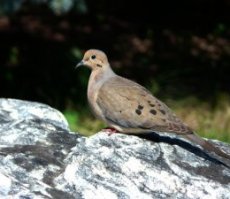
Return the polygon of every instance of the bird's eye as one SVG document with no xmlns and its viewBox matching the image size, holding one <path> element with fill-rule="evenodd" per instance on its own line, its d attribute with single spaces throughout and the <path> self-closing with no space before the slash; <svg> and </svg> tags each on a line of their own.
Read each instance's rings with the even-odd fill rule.
<svg viewBox="0 0 230 199">
<path fill-rule="evenodd" d="M 96 57 L 96 55 L 93 55 L 92 54 L 91 59 L 95 59 Z"/>
</svg>

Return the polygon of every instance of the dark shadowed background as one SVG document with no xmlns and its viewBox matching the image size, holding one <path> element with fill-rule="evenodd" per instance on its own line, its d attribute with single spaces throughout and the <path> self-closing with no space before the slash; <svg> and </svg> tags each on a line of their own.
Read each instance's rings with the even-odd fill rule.
<svg viewBox="0 0 230 199">
<path fill-rule="evenodd" d="M 58 109 L 64 113 L 70 123 L 72 129 L 88 135 L 96 132 L 104 126 L 91 115 L 87 105 L 86 92 L 89 70 L 82 68 L 75 70 L 75 65 L 80 61 L 86 49 L 97 48 L 106 52 L 115 71 L 121 75 L 134 80 L 142 84 L 152 91 L 157 97 L 164 101 L 185 121 L 203 136 L 220 139 L 230 142 L 230 48 L 230 0 L 164 1 L 98 0 L 1 0 L 0 5 L 0 89 L 1 97 L 22 99 L 36 101 L 48 104 Z"/>
</svg>

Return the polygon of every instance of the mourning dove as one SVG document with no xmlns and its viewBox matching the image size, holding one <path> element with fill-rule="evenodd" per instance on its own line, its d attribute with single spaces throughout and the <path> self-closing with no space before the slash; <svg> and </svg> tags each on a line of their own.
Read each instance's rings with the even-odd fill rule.
<svg viewBox="0 0 230 199">
<path fill-rule="evenodd" d="M 172 133 L 182 136 L 185 138 L 211 152 L 214 152 L 222 157 L 230 159 L 230 155 L 226 154 L 216 147 L 193 132 L 193 130 L 180 120 L 166 105 L 151 94 L 147 89 L 133 81 L 127 79 L 117 75 L 111 68 L 105 53 L 99 50 L 91 49 L 86 52 L 81 62 L 77 64 L 77 67 L 83 65 L 88 67 L 92 70 L 88 85 L 87 96 L 91 108 L 96 117 L 102 120 L 111 127 L 122 133 L 138 134 L 155 132 L 159 133 L 163 132 Z"/>
</svg>

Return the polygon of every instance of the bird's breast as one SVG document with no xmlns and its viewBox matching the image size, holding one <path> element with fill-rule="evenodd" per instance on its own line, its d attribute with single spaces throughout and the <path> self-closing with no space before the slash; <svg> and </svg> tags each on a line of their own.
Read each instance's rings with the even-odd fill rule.
<svg viewBox="0 0 230 199">
<path fill-rule="evenodd" d="M 87 92 L 87 96 L 90 107 L 92 110 L 95 116 L 100 119 L 103 119 L 102 116 L 101 110 L 97 103 L 98 94 L 101 86 L 102 86 L 101 82 L 99 81 L 94 81 L 96 80 L 100 77 L 97 76 L 100 74 L 97 74 L 91 73 L 90 79 L 89 80 Z"/>
</svg>

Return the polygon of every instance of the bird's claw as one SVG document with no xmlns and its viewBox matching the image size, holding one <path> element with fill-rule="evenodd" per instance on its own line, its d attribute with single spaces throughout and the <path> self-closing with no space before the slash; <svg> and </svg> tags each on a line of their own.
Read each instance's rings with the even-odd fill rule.
<svg viewBox="0 0 230 199">
<path fill-rule="evenodd" d="M 110 136 L 115 133 L 120 132 L 115 129 L 111 127 L 105 127 L 107 128 L 103 128 L 102 131 L 103 132 L 108 133 L 109 137 Z"/>
</svg>

